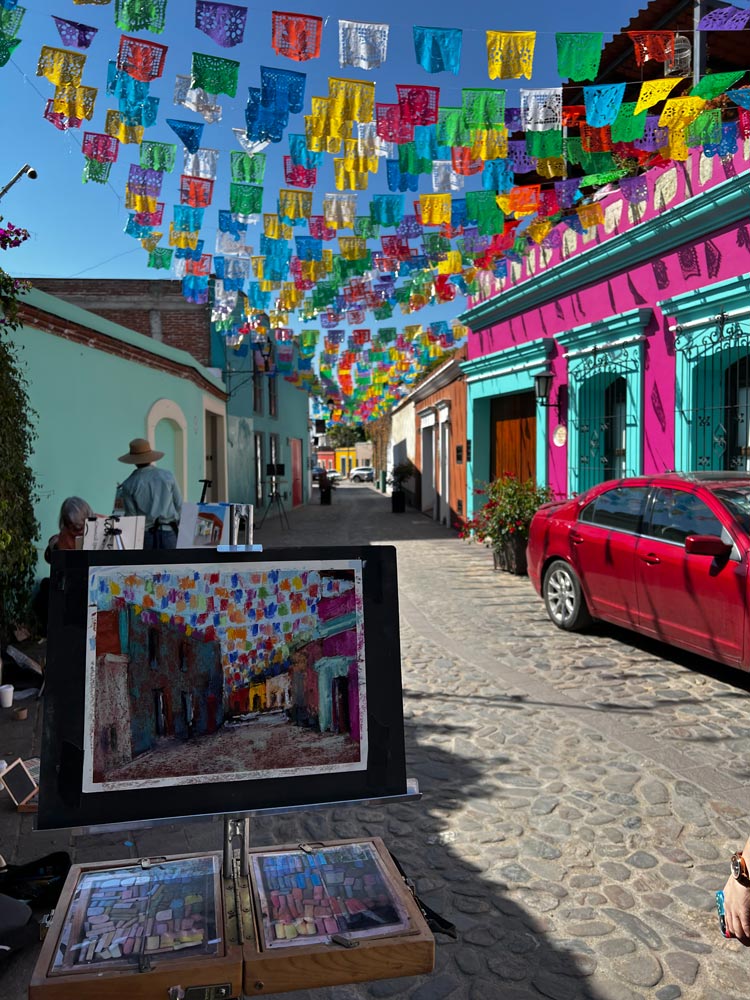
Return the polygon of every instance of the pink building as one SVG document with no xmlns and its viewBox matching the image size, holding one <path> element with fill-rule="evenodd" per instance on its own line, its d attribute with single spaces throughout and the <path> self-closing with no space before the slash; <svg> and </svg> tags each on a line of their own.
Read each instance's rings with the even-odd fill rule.
<svg viewBox="0 0 750 1000">
<path fill-rule="evenodd" d="M 483 293 L 460 318 L 470 327 L 467 363 L 462 365 L 467 381 L 467 438 L 472 442 L 466 480 L 477 485 L 507 470 L 550 484 L 558 495 L 574 494 L 604 479 L 668 470 L 750 470 L 750 140 L 740 137 L 726 149 L 692 148 L 686 160 L 653 167 L 623 190 L 615 188 L 601 198 L 604 222 L 578 233 L 561 221 L 544 242 L 509 264 L 507 275 L 499 280 L 486 272 Z"/>
</svg>

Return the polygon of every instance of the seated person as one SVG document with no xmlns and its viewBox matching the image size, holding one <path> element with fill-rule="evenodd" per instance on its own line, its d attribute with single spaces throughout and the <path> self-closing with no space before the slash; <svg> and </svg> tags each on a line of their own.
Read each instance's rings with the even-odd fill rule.
<svg viewBox="0 0 750 1000">
<path fill-rule="evenodd" d="M 86 519 L 95 516 L 94 512 L 87 502 L 80 497 L 72 496 L 63 501 L 59 517 L 59 532 L 50 537 L 45 553 L 46 562 L 50 562 L 50 552 L 58 549 L 67 550 L 73 550 L 77 548 L 77 539 L 83 537 Z"/>
<path fill-rule="evenodd" d="M 76 540 L 83 537 L 87 518 L 95 517 L 95 513 L 86 501 L 79 497 L 73 496 L 63 501 L 59 516 L 59 532 L 50 537 L 44 555 L 46 561 L 51 563 L 51 552 L 55 550 L 73 550 L 77 548 Z M 38 589 L 32 601 L 32 608 L 37 618 L 40 634 L 46 635 L 49 599 L 49 578 L 45 577 L 41 581 Z"/>
</svg>

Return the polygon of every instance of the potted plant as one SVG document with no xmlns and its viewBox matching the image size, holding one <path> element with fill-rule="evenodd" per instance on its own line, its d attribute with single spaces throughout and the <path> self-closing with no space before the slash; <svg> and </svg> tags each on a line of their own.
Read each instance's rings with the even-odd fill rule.
<svg viewBox="0 0 750 1000">
<path fill-rule="evenodd" d="M 416 468 L 410 460 L 407 459 L 394 466 L 390 474 L 387 479 L 387 483 L 391 488 L 391 498 L 392 512 L 397 513 L 401 513 L 405 512 L 406 502 L 406 493 L 404 489 L 405 483 L 415 475 Z"/>
<path fill-rule="evenodd" d="M 483 490 L 475 490 L 475 494 L 486 497 L 483 504 L 476 512 L 474 518 L 465 523 L 462 533 L 462 537 L 471 537 L 481 541 L 493 549 L 495 567 L 519 575 L 525 575 L 527 571 L 526 550 L 531 520 L 538 508 L 552 499 L 552 493 L 549 487 L 538 486 L 533 480 L 521 480 L 513 474 L 506 472 Z"/>
</svg>

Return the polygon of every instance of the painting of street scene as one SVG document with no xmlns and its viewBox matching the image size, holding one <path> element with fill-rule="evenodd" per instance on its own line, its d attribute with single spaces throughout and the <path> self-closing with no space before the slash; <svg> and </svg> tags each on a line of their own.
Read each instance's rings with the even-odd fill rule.
<svg viewBox="0 0 750 1000">
<path fill-rule="evenodd" d="M 361 563 L 354 560 L 292 564 L 239 563 L 192 566 L 140 566 L 95 568 L 90 570 L 83 791 L 104 791 L 304 775 L 367 768 L 367 722 Z"/>
</svg>

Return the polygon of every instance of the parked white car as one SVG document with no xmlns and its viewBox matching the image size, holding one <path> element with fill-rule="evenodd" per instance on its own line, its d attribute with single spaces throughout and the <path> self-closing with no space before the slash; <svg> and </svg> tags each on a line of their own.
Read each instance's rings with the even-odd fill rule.
<svg viewBox="0 0 750 1000">
<path fill-rule="evenodd" d="M 367 466 L 366 466 L 352 468 L 349 473 L 349 479 L 354 482 L 372 482 L 374 479 L 374 468 Z"/>
</svg>

